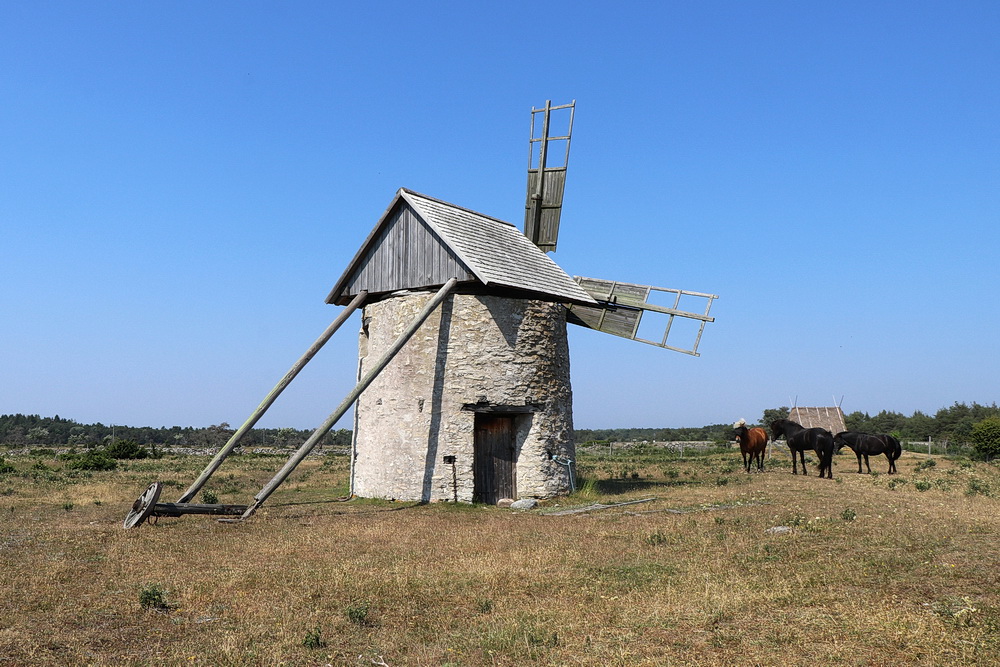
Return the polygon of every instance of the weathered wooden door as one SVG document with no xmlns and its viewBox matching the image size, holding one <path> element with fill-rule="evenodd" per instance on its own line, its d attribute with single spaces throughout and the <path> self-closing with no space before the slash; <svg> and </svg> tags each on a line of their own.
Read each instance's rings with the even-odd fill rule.
<svg viewBox="0 0 1000 667">
<path fill-rule="evenodd" d="M 502 498 L 516 499 L 515 434 L 514 417 L 482 414 L 475 414 L 474 456 L 474 481 L 473 502 L 495 504 Z"/>
</svg>

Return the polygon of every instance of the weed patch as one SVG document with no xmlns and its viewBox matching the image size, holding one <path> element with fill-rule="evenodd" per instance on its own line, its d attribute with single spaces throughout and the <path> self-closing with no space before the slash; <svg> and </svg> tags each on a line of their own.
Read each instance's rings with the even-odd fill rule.
<svg viewBox="0 0 1000 667">
<path fill-rule="evenodd" d="M 157 611 L 168 611 L 171 607 L 166 598 L 166 592 L 164 588 L 158 584 L 153 583 L 144 585 L 140 588 L 138 596 L 139 604 L 143 609 Z"/>
<path fill-rule="evenodd" d="M 375 620 L 372 614 L 371 604 L 368 600 L 354 602 L 346 607 L 345 612 L 345 616 L 350 623 L 360 626 L 370 626 L 375 625 Z"/>
<path fill-rule="evenodd" d="M 992 497 L 993 491 L 990 484 L 978 478 L 974 477 L 968 480 L 967 487 L 965 493 L 966 495 L 971 496 L 980 495 L 988 497 Z"/>
<path fill-rule="evenodd" d="M 302 644 L 305 648 L 313 650 L 325 647 L 327 643 L 322 637 L 321 630 L 318 626 L 306 632 L 307 633 L 302 641 Z"/>
</svg>

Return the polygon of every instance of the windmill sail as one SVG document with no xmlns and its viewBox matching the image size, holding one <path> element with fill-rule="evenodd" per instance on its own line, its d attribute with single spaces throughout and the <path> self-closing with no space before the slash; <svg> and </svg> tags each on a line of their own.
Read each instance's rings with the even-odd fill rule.
<svg viewBox="0 0 1000 667">
<path fill-rule="evenodd" d="M 572 305 L 568 307 L 567 322 L 660 347 L 700 357 L 697 350 L 705 324 L 715 320 L 709 314 L 711 306 L 717 295 L 681 290 L 590 278 L 575 277 L 576 281 L 598 302 L 598 306 Z M 654 325 L 655 332 L 663 329 L 658 341 L 642 337 L 647 327 L 640 328 L 644 313 L 653 315 L 657 321 Z M 677 318 L 694 323 L 696 331 L 679 332 L 674 326 Z M 704 312 L 698 313 L 681 309 L 682 299 L 686 303 L 704 303 Z M 665 295 L 670 307 L 649 302 L 655 297 L 663 299 Z M 683 346 L 677 340 L 679 334 L 687 333 L 687 345 Z M 670 338 L 673 329 L 674 339 Z"/>
<path fill-rule="evenodd" d="M 569 104 L 553 106 L 549 100 L 542 109 L 532 108 L 526 205 L 524 234 L 543 251 L 550 252 L 556 249 L 569 154 L 575 104 L 575 100 Z M 565 127 L 565 134 L 551 134 Z M 555 121 L 565 122 L 565 126 L 555 126 Z M 564 152 L 559 152 L 558 148 L 564 148 Z"/>
</svg>

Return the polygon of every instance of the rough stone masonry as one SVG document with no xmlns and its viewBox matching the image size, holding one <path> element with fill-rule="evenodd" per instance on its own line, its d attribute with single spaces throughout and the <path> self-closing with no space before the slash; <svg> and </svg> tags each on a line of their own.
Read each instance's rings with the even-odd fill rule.
<svg viewBox="0 0 1000 667">
<path fill-rule="evenodd" d="M 474 489 L 474 426 L 477 411 L 513 415 L 517 497 L 545 498 L 571 490 L 568 467 L 553 458 L 575 459 L 572 418 L 572 401 L 565 309 L 561 304 L 488 295 L 454 294 L 444 301 L 361 396 L 356 408 L 352 465 L 352 492 L 359 496 L 414 501 L 452 500 L 471 503 Z M 406 291 L 365 306 L 359 344 L 359 378 L 377 360 L 414 318 L 433 293 Z"/>
</svg>

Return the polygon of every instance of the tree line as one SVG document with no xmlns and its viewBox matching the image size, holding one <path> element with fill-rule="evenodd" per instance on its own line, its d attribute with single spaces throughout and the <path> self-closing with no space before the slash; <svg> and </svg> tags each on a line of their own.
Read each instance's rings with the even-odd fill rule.
<svg viewBox="0 0 1000 667">
<path fill-rule="evenodd" d="M 0 444 L 9 447 L 64 447 L 89 448 L 110 445 L 117 441 L 132 441 L 144 446 L 159 448 L 170 447 L 184 447 L 202 449 L 216 449 L 224 445 L 236 430 L 226 423 L 204 427 L 136 427 L 120 425 L 84 424 L 58 416 L 45 418 L 38 415 L 8 414 L 0 415 Z M 246 434 L 240 444 L 244 447 L 289 447 L 301 445 L 313 431 L 288 428 L 254 428 Z M 351 431 L 347 429 L 331 430 L 320 442 L 319 446 L 348 447 L 351 441 Z"/>
<path fill-rule="evenodd" d="M 910 417 L 897 412 L 883 410 L 874 415 L 858 411 L 845 414 L 845 423 L 848 430 L 870 433 L 882 433 L 893 434 L 901 440 L 947 442 L 958 444 L 970 443 L 975 426 L 987 419 L 1000 418 L 1000 408 L 996 403 L 984 405 L 974 402 L 970 404 L 956 402 L 952 406 L 939 409 L 932 416 L 916 410 Z M 717 424 L 696 428 L 629 428 L 607 429 L 576 429 L 577 443 L 593 442 L 680 441 L 709 441 L 720 442 L 733 440 L 733 429 L 731 424 Z M 766 427 L 775 419 L 788 417 L 790 411 L 788 407 L 765 409 L 758 425 Z"/>
<path fill-rule="evenodd" d="M 692 442 L 699 441 L 722 442 L 733 440 L 733 429 L 731 424 L 716 424 L 693 428 L 626 428 L 604 429 L 575 429 L 576 442 L 582 444 L 590 442 Z"/>
<path fill-rule="evenodd" d="M 116 440 L 130 440 L 144 446 L 163 447 L 219 448 L 227 442 L 235 430 L 227 423 L 202 427 L 135 427 L 118 425 L 82 424 L 70 419 L 33 415 L 0 415 L 0 445 L 11 447 L 42 447 L 65 446 L 84 448 L 107 445 Z M 844 415 L 847 429 L 870 433 L 892 433 L 901 440 L 947 442 L 961 444 L 969 443 L 976 425 L 988 419 L 1000 419 L 1000 407 L 995 403 L 986 406 L 975 402 L 969 404 L 956 402 L 952 406 L 940 409 L 932 415 L 917 411 L 910 415 L 884 410 L 874 415 L 858 411 Z M 733 439 L 732 424 L 714 424 L 700 427 L 682 428 L 646 428 L 576 429 L 576 442 L 699 441 L 726 442 Z M 241 444 L 246 447 L 287 447 L 300 445 L 312 432 L 289 428 L 255 429 L 246 434 Z M 350 445 L 352 432 L 348 429 L 339 429 L 327 433 L 318 445 L 325 446 L 346 447 Z M 766 427 L 773 419 L 789 416 L 789 407 L 765 409 L 759 424 Z"/>
<path fill-rule="evenodd" d="M 952 406 L 940 409 L 931 415 L 916 410 L 910 417 L 897 412 L 883 410 L 874 415 L 864 412 L 857 411 L 845 414 L 846 429 L 868 433 L 894 434 L 899 440 L 947 442 L 957 444 L 969 444 L 975 425 L 987 419 L 1000 417 L 1000 409 L 995 402 L 990 405 L 984 405 L 974 402 L 970 404 L 956 402 Z M 775 418 L 788 416 L 789 410 L 786 406 L 771 410 L 765 410 L 762 419 L 763 423 L 769 423 Z"/>
</svg>

